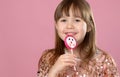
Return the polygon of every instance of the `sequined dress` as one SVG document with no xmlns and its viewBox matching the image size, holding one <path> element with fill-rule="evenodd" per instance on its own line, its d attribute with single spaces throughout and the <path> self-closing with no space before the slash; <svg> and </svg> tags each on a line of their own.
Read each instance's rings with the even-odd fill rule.
<svg viewBox="0 0 120 77">
<path fill-rule="evenodd" d="M 97 50 L 93 58 L 91 59 L 86 67 L 81 66 L 80 62 L 78 62 L 78 64 L 76 66 L 76 70 L 73 69 L 73 67 L 66 67 L 64 70 L 59 73 L 57 77 L 119 77 L 119 73 L 117 69 L 116 63 L 114 61 L 112 57 L 107 54 L 106 55 L 103 51 Z M 39 67 L 38 74 L 37 72 L 38 77 L 47 77 L 49 70 L 51 67 L 51 65 L 49 65 L 49 61 L 48 61 L 51 56 L 53 55 L 52 53 L 48 53 L 45 57 L 43 53 L 42 57 L 40 59 L 39 63 Z"/>
</svg>

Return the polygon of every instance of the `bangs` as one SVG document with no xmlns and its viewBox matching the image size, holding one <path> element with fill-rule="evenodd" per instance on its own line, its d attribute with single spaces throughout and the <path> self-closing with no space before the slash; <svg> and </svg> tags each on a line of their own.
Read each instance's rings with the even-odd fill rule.
<svg viewBox="0 0 120 77">
<path fill-rule="evenodd" d="M 82 17 L 80 10 L 82 8 L 80 8 L 78 3 L 76 2 L 70 2 L 63 4 L 62 7 L 57 6 L 59 7 L 56 9 L 60 9 L 55 11 L 55 15 L 54 18 L 56 22 L 62 17 L 65 16 L 70 16 L 70 9 L 72 12 L 73 16 L 78 17 Z M 61 6 L 61 5 L 60 4 L 60 6 Z"/>
<path fill-rule="evenodd" d="M 65 15 L 66 16 L 70 16 L 70 9 L 72 12 L 73 16 L 77 17 L 81 17 L 81 13 L 79 7 L 74 4 L 71 4 L 68 8 L 68 6 L 62 9 L 61 17 Z"/>
</svg>

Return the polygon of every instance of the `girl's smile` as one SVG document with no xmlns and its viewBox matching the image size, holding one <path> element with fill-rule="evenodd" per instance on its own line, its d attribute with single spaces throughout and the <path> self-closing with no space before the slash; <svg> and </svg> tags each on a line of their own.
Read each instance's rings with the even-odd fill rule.
<svg viewBox="0 0 120 77">
<path fill-rule="evenodd" d="M 76 32 L 65 32 L 66 35 L 70 35 L 74 36 L 78 33 Z"/>
</svg>

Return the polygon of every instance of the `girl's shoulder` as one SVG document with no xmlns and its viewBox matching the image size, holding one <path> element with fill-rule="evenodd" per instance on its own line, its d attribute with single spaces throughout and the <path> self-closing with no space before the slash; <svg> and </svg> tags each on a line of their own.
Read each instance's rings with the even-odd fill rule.
<svg viewBox="0 0 120 77">
<path fill-rule="evenodd" d="M 95 54 L 93 58 L 96 62 L 102 62 L 103 63 L 109 61 L 113 61 L 111 62 L 115 63 L 113 57 L 106 51 L 100 50 L 102 49 L 97 49 Z"/>
<path fill-rule="evenodd" d="M 42 64 L 49 64 L 50 60 L 49 62 L 50 59 L 53 55 L 55 50 L 53 49 L 47 49 L 43 51 L 38 63 L 38 66 L 40 66 Z M 39 68 L 40 67 L 38 67 L 38 68 Z"/>
<path fill-rule="evenodd" d="M 39 61 L 38 62 L 38 71 L 40 71 L 40 69 L 49 68 L 50 66 L 50 59 L 53 55 L 54 51 L 54 49 L 47 49 L 43 51 L 41 56 L 40 57 Z"/>
<path fill-rule="evenodd" d="M 41 57 L 51 57 L 54 53 L 55 50 L 53 49 L 47 49 L 43 51 Z"/>
<path fill-rule="evenodd" d="M 97 72 L 98 70 L 98 72 L 102 70 L 104 70 L 101 72 L 105 72 L 102 74 L 107 75 L 107 77 L 113 77 L 114 74 L 115 77 L 119 77 L 119 75 L 116 63 L 112 56 L 109 54 L 107 53 L 109 52 L 106 52 L 100 49 L 98 49 L 95 54 L 93 58 L 90 62 L 90 65 L 92 69 L 94 69 L 94 72 Z M 93 66 L 94 68 L 92 68 Z"/>
<path fill-rule="evenodd" d="M 44 59 L 49 60 L 49 57 L 50 59 L 53 55 L 55 50 L 53 49 L 47 49 L 43 51 L 41 56 L 40 59 L 41 60 L 42 59 L 43 60 Z"/>
<path fill-rule="evenodd" d="M 54 49 L 48 49 L 43 51 L 38 63 L 38 72 L 37 73 L 39 77 L 45 77 L 46 76 L 48 72 L 50 67 L 51 67 L 50 64 L 50 59 L 53 55 L 54 53 Z"/>
<path fill-rule="evenodd" d="M 95 64 L 96 67 L 99 67 L 104 68 L 102 67 L 106 68 L 110 67 L 108 68 L 114 68 L 112 67 L 116 68 L 117 66 L 115 61 L 113 57 L 107 52 L 100 49 L 98 49 L 95 54 L 92 60 L 90 61 L 94 64 Z"/>
</svg>

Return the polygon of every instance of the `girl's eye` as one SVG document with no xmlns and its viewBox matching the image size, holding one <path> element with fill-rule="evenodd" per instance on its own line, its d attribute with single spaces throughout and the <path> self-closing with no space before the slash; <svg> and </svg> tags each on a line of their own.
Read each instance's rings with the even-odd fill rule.
<svg viewBox="0 0 120 77">
<path fill-rule="evenodd" d="M 62 22 L 66 22 L 68 20 L 64 19 L 59 20 Z"/>
<path fill-rule="evenodd" d="M 80 22 L 80 19 L 75 19 L 76 22 Z"/>
</svg>

